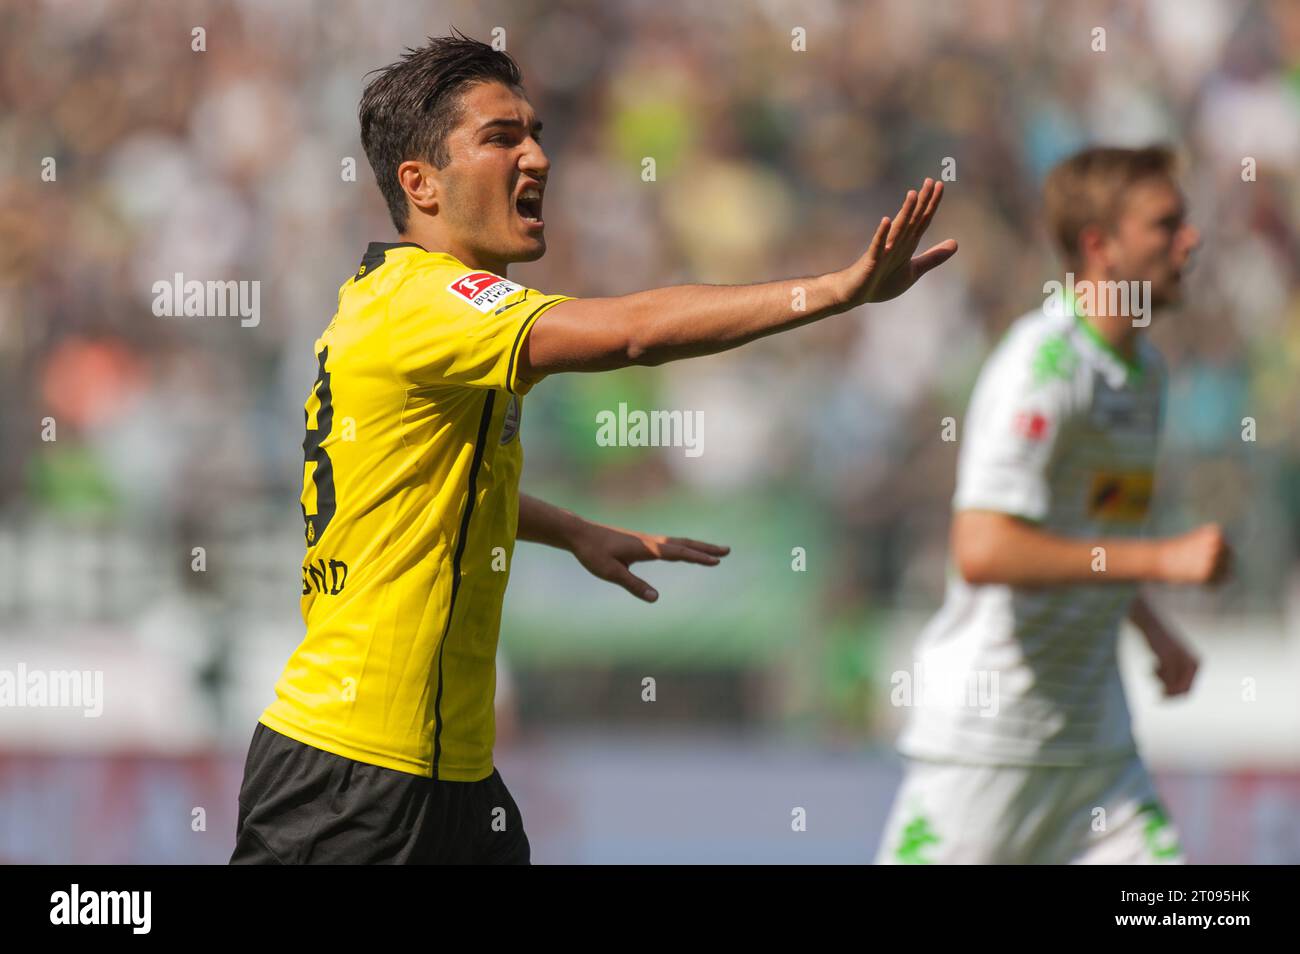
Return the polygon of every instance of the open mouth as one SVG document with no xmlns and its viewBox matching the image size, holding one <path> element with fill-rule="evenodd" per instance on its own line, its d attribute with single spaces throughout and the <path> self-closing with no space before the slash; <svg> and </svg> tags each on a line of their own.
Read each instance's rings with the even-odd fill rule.
<svg viewBox="0 0 1300 954">
<path fill-rule="evenodd" d="M 538 227 L 544 225 L 541 217 L 542 199 L 540 191 L 535 186 L 529 186 L 523 190 L 516 200 L 516 210 L 525 223 L 531 226 Z"/>
</svg>

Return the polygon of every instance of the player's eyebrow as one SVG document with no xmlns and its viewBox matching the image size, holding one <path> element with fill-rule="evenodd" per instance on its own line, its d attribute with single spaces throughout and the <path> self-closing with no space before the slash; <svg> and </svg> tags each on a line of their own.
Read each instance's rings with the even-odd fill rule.
<svg viewBox="0 0 1300 954">
<path fill-rule="evenodd" d="M 1173 210 L 1158 220 L 1159 224 L 1163 226 L 1174 227 L 1178 226 L 1185 220 L 1186 214 L 1186 208 L 1180 205 L 1177 209 Z"/>
<path fill-rule="evenodd" d="M 521 120 L 514 118 L 495 118 L 487 121 L 479 127 L 479 133 L 494 127 L 504 127 L 516 129 L 523 129 L 525 124 Z M 544 124 L 539 120 L 535 120 L 531 127 L 531 133 L 535 135 L 541 132 Z"/>
</svg>

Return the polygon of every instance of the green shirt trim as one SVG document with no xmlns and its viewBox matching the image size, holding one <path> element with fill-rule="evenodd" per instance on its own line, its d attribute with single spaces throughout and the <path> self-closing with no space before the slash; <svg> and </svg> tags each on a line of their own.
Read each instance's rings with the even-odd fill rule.
<svg viewBox="0 0 1300 954">
<path fill-rule="evenodd" d="M 1079 307 L 1076 298 L 1067 290 L 1064 294 L 1064 299 L 1066 306 L 1075 319 L 1077 324 L 1088 338 L 1108 355 L 1121 364 L 1134 382 L 1141 380 L 1143 373 L 1143 366 L 1135 360 L 1128 358 L 1118 350 L 1093 327 Z"/>
</svg>

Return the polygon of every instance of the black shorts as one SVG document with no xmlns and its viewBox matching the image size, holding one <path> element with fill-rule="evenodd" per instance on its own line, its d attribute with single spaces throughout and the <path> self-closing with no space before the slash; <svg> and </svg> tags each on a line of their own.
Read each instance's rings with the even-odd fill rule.
<svg viewBox="0 0 1300 954">
<path fill-rule="evenodd" d="M 236 841 L 230 864 L 529 864 L 530 850 L 519 810 L 497 771 L 477 782 L 437 781 L 332 754 L 279 734 L 259 722 L 252 737 L 240 793 Z"/>
</svg>

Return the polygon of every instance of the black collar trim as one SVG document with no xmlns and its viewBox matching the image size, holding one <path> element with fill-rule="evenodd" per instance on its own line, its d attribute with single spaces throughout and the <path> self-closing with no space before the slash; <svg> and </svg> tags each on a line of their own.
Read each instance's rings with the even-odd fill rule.
<svg viewBox="0 0 1300 954">
<path fill-rule="evenodd" d="M 398 242 L 394 243 L 370 242 L 366 250 L 355 278 L 358 281 L 374 271 L 384 263 L 386 253 L 391 249 L 407 247 L 419 248 L 423 250 L 422 246 L 412 242 Z"/>
</svg>

